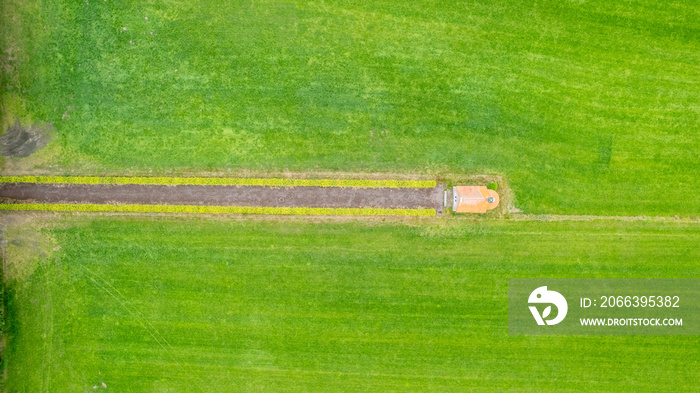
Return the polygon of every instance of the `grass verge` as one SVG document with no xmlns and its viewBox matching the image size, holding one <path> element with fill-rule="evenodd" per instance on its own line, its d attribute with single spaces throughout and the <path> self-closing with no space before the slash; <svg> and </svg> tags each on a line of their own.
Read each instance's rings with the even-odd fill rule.
<svg viewBox="0 0 700 393">
<path fill-rule="evenodd" d="M 432 180 L 363 180 L 341 179 L 289 179 L 273 178 L 269 179 L 261 178 L 224 178 L 202 177 L 99 177 L 69 176 L 0 176 L 0 182 L 43 183 L 86 184 L 127 184 L 170 185 L 217 185 L 228 186 L 232 185 L 251 186 L 300 186 L 333 187 L 392 188 L 432 188 L 437 186 L 436 181 Z"/>
<path fill-rule="evenodd" d="M 376 216 L 435 216 L 435 209 L 392 209 L 370 208 L 320 208 L 298 207 L 251 207 L 229 206 L 204 206 L 182 205 L 149 205 L 137 204 L 119 205 L 97 204 L 52 204 L 14 203 L 8 204 L 0 204 L 0 210 L 16 210 L 84 212 L 136 212 L 159 213 L 193 213 L 226 214 L 256 214 L 279 215 L 353 215 Z"/>
</svg>

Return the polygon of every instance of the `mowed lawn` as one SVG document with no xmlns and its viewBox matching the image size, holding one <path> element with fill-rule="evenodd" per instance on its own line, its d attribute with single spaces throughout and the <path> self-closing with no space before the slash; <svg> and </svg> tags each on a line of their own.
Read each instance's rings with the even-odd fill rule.
<svg viewBox="0 0 700 393">
<path fill-rule="evenodd" d="M 418 173 L 493 173 L 507 176 L 517 198 L 516 206 L 530 213 L 661 215 L 697 216 L 700 209 L 698 169 L 700 165 L 700 5 L 687 0 L 583 1 L 547 0 L 527 1 L 357 1 L 129 1 L 1 0 L 4 70 L 2 78 L 3 128 L 19 117 L 26 122 L 52 122 L 58 138 L 44 151 L 19 162 L 7 159 L 0 167 L 64 174 L 141 174 L 219 170 L 376 171 Z"/>
<path fill-rule="evenodd" d="M 512 277 L 698 277 L 700 231 L 697 225 L 664 223 L 568 222 L 497 222 L 432 224 L 413 222 L 378 224 L 326 221 L 314 224 L 297 220 L 220 220 L 167 218 L 156 222 L 147 218 L 67 218 L 42 230 L 42 238 L 30 238 L 34 227 L 7 229 L 8 255 L 25 255 L 7 262 L 8 345 L 5 350 L 8 392 L 90 392 L 94 386 L 120 392 L 343 391 L 436 391 L 687 391 L 696 389 L 700 376 L 698 339 L 691 336 L 508 336 L 507 331 L 507 278 Z M 23 251 L 44 247 L 45 257 L 29 258 Z"/>
</svg>

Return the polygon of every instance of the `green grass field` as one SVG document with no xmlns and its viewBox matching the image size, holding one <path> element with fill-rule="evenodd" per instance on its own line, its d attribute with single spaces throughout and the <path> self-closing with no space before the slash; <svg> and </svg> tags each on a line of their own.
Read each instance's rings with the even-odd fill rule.
<svg viewBox="0 0 700 393">
<path fill-rule="evenodd" d="M 448 182 L 475 174 L 502 176 L 504 195 L 527 214 L 548 214 L 700 217 L 700 5 L 688 0 L 381 1 L 377 0 L 262 1 L 0 0 L 0 134 L 18 119 L 26 126 L 52 123 L 53 142 L 27 158 L 0 157 L 0 175 L 91 176 L 173 176 L 284 177 L 285 171 L 306 172 L 302 178 L 364 178 L 357 173 L 382 173 Z M 700 346 L 696 336 L 508 336 L 507 331 L 507 279 L 513 277 L 700 277 L 700 226 L 696 220 L 559 222 L 482 219 L 389 219 L 167 216 L 2 212 L 4 316 L 0 392 L 121 392 L 342 391 L 347 392 L 554 391 L 689 391 L 698 389 Z"/>
<path fill-rule="evenodd" d="M 517 207 L 531 213 L 697 216 L 700 206 L 698 178 L 700 135 L 700 6 L 689 0 L 635 0 L 624 2 L 547 0 L 525 1 L 249 1 L 225 2 L 119 1 L 1 0 L 3 128 L 18 118 L 31 123 L 52 122 L 57 137 L 47 148 L 24 160 L 6 159 L 0 165 L 6 171 L 127 175 L 215 170 L 379 171 L 417 173 L 489 173 L 505 175 L 517 196 Z"/>
<path fill-rule="evenodd" d="M 529 222 L 431 223 L 305 222 L 298 220 L 219 220 L 170 218 L 155 222 L 147 217 L 55 217 L 51 220 L 18 225 L 6 230 L 8 337 L 5 359 L 8 368 L 7 389 L 12 392 L 80 392 L 105 383 L 110 391 L 142 392 L 319 391 L 573 391 L 688 391 L 696 389 L 700 376 L 698 340 L 695 336 L 507 336 L 507 277 L 699 277 L 698 226 L 691 224 L 630 222 Z"/>
</svg>

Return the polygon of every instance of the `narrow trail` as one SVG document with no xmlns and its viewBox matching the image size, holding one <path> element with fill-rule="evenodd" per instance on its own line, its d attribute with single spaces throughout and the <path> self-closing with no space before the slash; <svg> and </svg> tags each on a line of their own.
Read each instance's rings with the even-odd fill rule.
<svg viewBox="0 0 700 393">
<path fill-rule="evenodd" d="M 660 216 L 607 216 L 585 215 L 553 215 L 545 214 L 541 215 L 523 214 L 513 214 L 508 217 L 511 221 L 592 221 L 601 220 L 616 221 L 635 222 L 640 221 L 663 222 L 692 223 L 700 224 L 700 218 L 696 217 L 686 217 Z"/>
</svg>

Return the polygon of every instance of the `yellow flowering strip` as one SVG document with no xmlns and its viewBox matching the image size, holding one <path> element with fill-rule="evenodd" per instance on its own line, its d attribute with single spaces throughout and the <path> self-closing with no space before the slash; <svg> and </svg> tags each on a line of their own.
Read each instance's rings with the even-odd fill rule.
<svg viewBox="0 0 700 393">
<path fill-rule="evenodd" d="M 19 210 L 81 212 L 119 212 L 180 213 L 206 213 L 229 214 L 257 214 L 280 215 L 355 215 L 378 216 L 435 216 L 435 209 L 392 209 L 370 208 L 320 208 L 298 207 L 255 207 L 221 206 L 170 205 L 154 205 L 132 204 L 119 205 L 99 204 L 46 204 L 4 203 L 0 205 L 0 210 Z"/>
<path fill-rule="evenodd" d="M 375 188 L 383 187 L 394 188 L 429 188 L 436 187 L 436 181 L 432 180 L 362 180 L 340 179 L 302 179 L 228 178 L 206 177 L 92 177 L 70 176 L 0 176 L 0 183 L 53 183 L 76 184 L 135 184 L 158 185 L 183 185 L 270 186 L 305 186 L 328 187 L 352 187 Z"/>
</svg>

